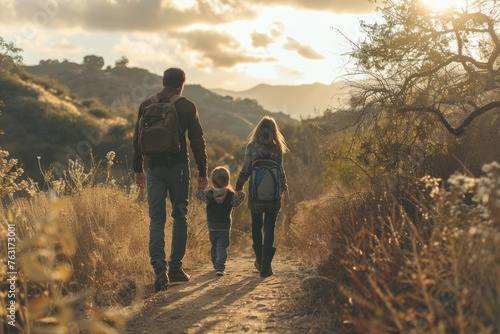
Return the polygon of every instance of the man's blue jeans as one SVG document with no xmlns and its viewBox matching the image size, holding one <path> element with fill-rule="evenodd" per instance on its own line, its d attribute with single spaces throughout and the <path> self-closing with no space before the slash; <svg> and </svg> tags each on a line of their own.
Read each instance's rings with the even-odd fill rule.
<svg viewBox="0 0 500 334">
<path fill-rule="evenodd" d="M 262 245 L 266 247 L 270 247 L 274 245 L 275 229 L 276 221 L 278 213 L 265 212 L 263 213 L 251 212 L 252 226 L 252 233 L 253 245 L 258 246 Z"/>
<path fill-rule="evenodd" d="M 150 225 L 150 229 L 149 250 L 152 267 L 166 267 L 165 241 L 166 205 L 167 193 L 170 198 L 172 209 L 171 215 L 173 219 L 171 247 L 170 258 L 168 262 L 169 269 L 177 269 L 182 267 L 182 260 L 185 254 L 187 238 L 187 216 L 190 173 L 188 164 L 184 164 L 173 166 L 148 168 L 146 171 L 147 195 L 149 207 Z"/>
<path fill-rule="evenodd" d="M 223 272 L 225 270 L 227 258 L 228 254 L 227 249 L 230 243 L 230 231 L 209 231 L 209 237 L 211 244 L 211 259 L 215 270 Z"/>
</svg>

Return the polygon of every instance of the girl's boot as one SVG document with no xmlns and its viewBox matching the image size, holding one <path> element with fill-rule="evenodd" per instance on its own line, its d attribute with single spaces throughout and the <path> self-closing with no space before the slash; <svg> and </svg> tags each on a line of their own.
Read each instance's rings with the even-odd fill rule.
<svg viewBox="0 0 500 334">
<path fill-rule="evenodd" d="M 262 263 L 260 275 L 262 277 L 268 277 L 272 275 L 273 275 L 271 264 L 273 258 L 276 250 L 276 248 L 272 246 L 264 246 L 263 249 Z"/>
<path fill-rule="evenodd" d="M 256 269 L 259 271 L 261 271 L 262 255 L 262 245 L 254 245 L 252 246 L 256 257 L 254 264 Z"/>
</svg>

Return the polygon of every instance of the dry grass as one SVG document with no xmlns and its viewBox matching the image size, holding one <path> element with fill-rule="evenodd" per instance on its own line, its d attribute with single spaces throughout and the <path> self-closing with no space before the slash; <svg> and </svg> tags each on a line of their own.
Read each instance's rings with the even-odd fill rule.
<svg viewBox="0 0 500 334">
<path fill-rule="evenodd" d="M 1 230 L 2 235 L 7 235 L 7 223 L 15 232 L 15 254 L 9 267 L 2 267 L 0 274 L 2 282 L 2 291 L 14 292 L 12 296 L 3 295 L 1 300 L 2 314 L 2 322 L 1 333 L 64 333 L 84 331 L 85 332 L 116 333 L 125 327 L 128 312 L 124 309 L 116 308 L 102 308 L 95 301 L 94 289 L 90 287 L 83 287 L 76 283 L 79 277 L 74 276 L 71 260 L 76 257 L 79 247 L 74 234 L 66 224 L 61 213 L 67 206 L 67 202 L 61 200 L 51 202 L 45 216 L 29 221 L 30 217 L 23 214 L 24 207 L 16 202 L 10 210 L 1 212 L 2 225 Z M 4 313 L 7 309 L 7 305 L 12 306 L 8 317 Z M 6 272 L 15 270 L 15 274 Z M 41 199 L 40 194 L 36 199 Z M 7 281 L 7 277 L 13 280 Z"/>
<path fill-rule="evenodd" d="M 317 274 L 303 281 L 303 293 L 296 298 L 297 306 L 317 320 L 311 328 L 312 332 L 382 333 L 495 333 L 500 332 L 500 266 L 500 164 L 493 163 L 484 167 L 484 176 L 476 179 L 456 174 L 445 184 L 429 177 L 412 190 L 404 205 L 386 189 L 344 195 L 339 192 L 300 204 L 293 219 L 287 220 L 290 212 L 285 212 L 283 225 L 289 226 L 286 239 L 291 249 L 297 250 L 308 264 L 318 264 Z M 6 235 L 7 223 L 16 224 L 18 268 L 16 318 L 20 332 L 62 333 L 81 330 L 109 333 L 119 332 L 126 325 L 128 305 L 139 299 L 151 286 L 153 275 L 149 264 L 147 204 L 139 194 L 132 195 L 116 185 L 109 173 L 104 172 L 106 182 L 99 184 L 91 173 L 73 164 L 65 180 L 50 183 L 58 188 L 27 199 L 17 199 L 2 207 L 0 213 L 2 235 Z M 205 207 L 192 197 L 189 212 L 189 235 L 185 264 L 186 268 L 208 260 L 209 246 L 205 218 Z M 246 209 L 243 205 L 235 215 L 235 241 L 245 244 L 245 231 L 249 228 Z M 166 234 L 167 249 L 169 245 L 172 218 L 168 216 Z M 3 266 L 0 270 L 0 279 L 6 283 L 7 272 Z M 1 313 L 7 309 L 5 294 L 1 298 Z M 408 214 L 408 203 L 413 203 L 417 210 Z M 51 200 L 49 194 L 59 193 L 59 201 Z M 6 332 L 3 321 L 0 333 Z M 1 259 L 4 263 L 6 254 L 1 253 Z"/>
<path fill-rule="evenodd" d="M 356 194 L 344 199 L 327 200 L 303 207 L 302 221 L 295 220 L 297 244 L 308 245 L 304 252 L 314 249 L 310 242 L 327 243 L 328 257 L 320 262 L 314 284 L 305 285 L 305 294 L 297 299 L 304 310 L 318 309 L 326 316 L 336 320 L 324 324 L 322 330 L 352 333 L 498 333 L 500 329 L 500 266 L 500 165 L 494 163 L 484 167 L 485 176 L 477 179 L 457 175 L 451 178 L 445 189 L 438 180 L 424 179 L 427 188 L 415 193 L 411 199 L 417 206 L 419 212 L 410 219 L 401 203 L 386 192 L 368 192 Z M 469 194 L 474 194 L 473 201 L 469 201 Z M 315 221 L 309 222 L 308 217 L 316 217 Z M 326 239 L 321 233 L 328 234 Z"/>
<path fill-rule="evenodd" d="M 120 332 L 124 328 L 131 305 L 152 292 L 153 273 L 148 255 L 149 221 L 147 204 L 144 193 L 134 188 L 119 186 L 110 171 L 114 154 L 108 156 L 107 164 L 98 163 L 86 167 L 77 161 L 71 161 L 67 169 L 59 179 L 49 171 L 43 173 L 49 188 L 49 192 L 40 192 L 29 198 L 17 198 L 0 207 L 0 234 L 7 236 L 8 223 L 15 224 L 17 249 L 16 262 L 18 273 L 16 285 L 16 319 L 17 331 L 24 333 L 63 333 L 79 331 L 110 333 Z M 189 213 L 189 237 L 184 266 L 188 268 L 209 258 L 209 246 L 204 209 L 192 198 Z M 21 172 L 15 170 L 8 182 L 2 185 L 2 190 L 11 196 L 14 192 L 27 188 L 29 184 L 16 182 Z M 2 291 L 0 334 L 14 329 L 5 323 L 8 298 Z M 166 252 L 170 245 L 172 218 L 168 216 L 166 230 Z M 7 271 L 4 265 L 0 270 L 0 280 L 6 283 Z M 7 252 L 0 255 L 1 263 L 6 263 Z M 3 165 L 11 171 L 16 161 Z"/>
</svg>

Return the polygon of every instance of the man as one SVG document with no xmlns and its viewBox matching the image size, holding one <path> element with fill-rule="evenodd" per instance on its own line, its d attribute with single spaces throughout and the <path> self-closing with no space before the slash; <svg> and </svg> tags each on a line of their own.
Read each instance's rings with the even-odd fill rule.
<svg viewBox="0 0 500 334">
<path fill-rule="evenodd" d="M 152 103 L 151 97 L 140 104 L 133 140 L 133 164 L 136 184 L 142 188 L 146 187 L 149 208 L 150 224 L 149 250 L 151 261 L 155 274 L 155 291 L 165 290 L 169 282 L 184 282 L 189 280 L 189 275 L 185 273 L 182 267 L 182 260 L 185 254 L 187 238 L 187 215 L 189 184 L 190 180 L 189 155 L 186 140 L 187 131 L 190 144 L 198 169 L 198 189 L 203 189 L 208 185 L 207 170 L 207 156 L 204 135 L 196 106 L 190 100 L 183 98 L 175 102 L 179 121 L 180 152 L 169 156 L 148 156 L 141 153 L 139 142 L 139 121 L 146 107 Z M 173 96 L 182 94 L 185 81 L 185 74 L 183 70 L 178 68 L 169 68 L 163 73 L 163 89 L 158 94 L 159 102 L 168 102 Z M 170 257 L 167 264 L 165 252 L 165 239 L 166 205 L 167 193 L 169 194 L 172 210 L 171 215 L 173 219 L 172 234 Z"/>
</svg>

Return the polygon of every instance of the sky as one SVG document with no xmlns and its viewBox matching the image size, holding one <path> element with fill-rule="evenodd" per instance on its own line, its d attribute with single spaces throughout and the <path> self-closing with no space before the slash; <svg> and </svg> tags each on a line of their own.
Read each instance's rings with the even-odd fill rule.
<svg viewBox="0 0 500 334">
<path fill-rule="evenodd" d="M 317 83 L 331 84 L 342 76 L 349 60 L 345 53 L 350 50 L 349 41 L 357 41 L 363 38 L 359 21 L 375 22 L 379 16 L 375 10 L 376 6 L 367 0 L 11 0 L 0 0 L 0 36 L 24 50 L 21 54 L 26 65 L 36 65 L 41 60 L 54 59 L 82 63 L 85 55 L 96 55 L 104 58 L 105 66 L 115 66 L 115 61 L 124 56 L 129 60 L 128 66 L 143 68 L 160 75 L 167 67 L 179 67 L 185 70 L 188 84 L 199 84 L 207 88 L 220 88 L 238 91 L 249 89 L 261 83 L 276 85 L 295 85 Z"/>
</svg>

